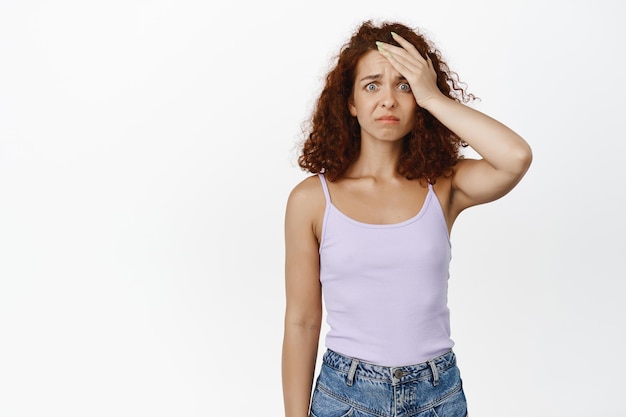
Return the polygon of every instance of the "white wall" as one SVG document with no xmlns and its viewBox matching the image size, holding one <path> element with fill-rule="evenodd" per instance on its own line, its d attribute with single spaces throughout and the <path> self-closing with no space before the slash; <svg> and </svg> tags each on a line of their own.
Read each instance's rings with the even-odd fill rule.
<svg viewBox="0 0 626 417">
<path fill-rule="evenodd" d="M 450 298 L 454 339 L 472 416 L 624 416 L 625 330 L 623 252 L 626 246 L 623 158 L 626 149 L 623 125 L 625 5 L 617 1 L 396 1 L 234 2 L 118 0 L 104 2 L 3 0 L 0 4 L 0 416 L 281 416 L 280 361 L 283 305 L 283 210 L 289 190 L 306 175 L 296 167 L 294 147 L 332 57 L 362 19 L 397 19 L 426 30 L 480 101 L 476 107 L 508 124 L 530 141 L 536 159 L 525 180 L 503 200 L 465 212 L 454 227 Z"/>
</svg>

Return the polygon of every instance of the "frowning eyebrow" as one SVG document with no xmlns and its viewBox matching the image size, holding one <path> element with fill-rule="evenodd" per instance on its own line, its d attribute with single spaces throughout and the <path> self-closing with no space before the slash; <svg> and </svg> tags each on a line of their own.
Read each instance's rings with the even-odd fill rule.
<svg viewBox="0 0 626 417">
<path fill-rule="evenodd" d="M 367 81 L 380 80 L 378 79 L 382 78 L 382 74 L 374 74 L 372 75 L 368 75 L 360 79 L 359 82 Z M 400 76 L 397 77 L 397 81 L 407 81 L 405 77 L 400 75 Z"/>
</svg>

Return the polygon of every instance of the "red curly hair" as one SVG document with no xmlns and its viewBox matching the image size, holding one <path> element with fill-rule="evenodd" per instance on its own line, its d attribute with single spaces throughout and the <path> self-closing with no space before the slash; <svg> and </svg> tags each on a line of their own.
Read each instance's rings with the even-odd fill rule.
<svg viewBox="0 0 626 417">
<path fill-rule="evenodd" d="M 391 36 L 391 31 L 395 32 L 414 45 L 423 57 L 429 56 L 437 74 L 437 86 L 444 95 L 460 102 L 467 102 L 476 98 L 468 93 L 455 72 L 451 71 L 443 59 L 439 50 L 418 31 L 399 23 L 385 22 L 377 27 L 370 21 L 366 21 L 355 32 L 348 43 L 342 47 L 336 65 L 327 75 L 325 84 L 312 115 L 309 132 L 304 143 L 298 161 L 301 168 L 312 173 L 324 172 L 328 179 L 333 181 L 340 177 L 360 153 L 360 127 L 356 118 L 350 114 L 348 104 L 353 92 L 357 64 L 360 58 L 369 51 L 377 50 L 375 41 L 382 41 L 399 46 Z M 420 179 L 434 182 L 437 177 L 450 175 L 453 167 L 460 157 L 459 150 L 461 146 L 465 146 L 461 139 L 425 110 L 417 106 L 415 112 L 415 127 L 403 140 L 403 147 L 397 172 L 409 179 Z"/>
</svg>

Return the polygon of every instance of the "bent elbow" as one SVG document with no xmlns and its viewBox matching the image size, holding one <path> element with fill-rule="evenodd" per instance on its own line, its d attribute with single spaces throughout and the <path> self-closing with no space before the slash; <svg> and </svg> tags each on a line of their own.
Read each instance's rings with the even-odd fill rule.
<svg viewBox="0 0 626 417">
<path fill-rule="evenodd" d="M 523 159 L 524 169 L 524 173 L 528 170 L 532 163 L 533 159 L 533 155 L 531 147 L 527 144 L 527 149 L 524 155 Z"/>
<path fill-rule="evenodd" d="M 533 155 L 532 150 L 526 142 L 525 145 L 517 149 L 514 156 L 515 163 L 513 165 L 517 174 L 520 178 L 527 172 L 531 164 L 533 159 Z"/>
</svg>

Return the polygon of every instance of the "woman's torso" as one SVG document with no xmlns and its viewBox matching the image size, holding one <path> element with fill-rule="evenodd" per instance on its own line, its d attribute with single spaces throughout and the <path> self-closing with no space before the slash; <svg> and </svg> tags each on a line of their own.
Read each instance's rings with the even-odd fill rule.
<svg viewBox="0 0 626 417">
<path fill-rule="evenodd" d="M 373 363 L 398 366 L 422 362 L 449 350 L 453 345 L 450 335 L 447 301 L 447 284 L 450 256 L 449 228 L 440 202 L 432 186 L 415 181 L 399 181 L 383 184 L 372 179 L 360 180 L 343 180 L 330 184 L 320 175 L 325 201 L 320 234 L 320 276 L 330 329 L 326 337 L 327 347 L 340 353 Z"/>
</svg>

